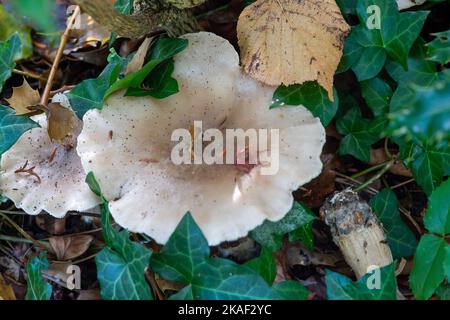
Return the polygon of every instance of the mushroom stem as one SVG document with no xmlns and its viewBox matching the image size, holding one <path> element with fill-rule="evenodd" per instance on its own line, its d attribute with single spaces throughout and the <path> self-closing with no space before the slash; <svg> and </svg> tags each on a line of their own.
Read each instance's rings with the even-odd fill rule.
<svg viewBox="0 0 450 320">
<path fill-rule="evenodd" d="M 349 189 L 336 193 L 329 198 L 320 210 L 322 216 L 328 226 L 330 227 L 334 242 L 340 249 L 346 261 L 353 270 L 359 279 L 368 272 L 374 266 L 383 267 L 392 263 L 393 258 L 389 247 L 381 224 L 377 217 L 373 212 L 367 202 L 360 198 L 357 193 Z"/>
</svg>

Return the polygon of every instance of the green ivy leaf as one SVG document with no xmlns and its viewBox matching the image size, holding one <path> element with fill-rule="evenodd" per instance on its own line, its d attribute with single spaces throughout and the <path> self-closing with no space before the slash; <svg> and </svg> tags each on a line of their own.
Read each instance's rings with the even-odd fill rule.
<svg viewBox="0 0 450 320">
<path fill-rule="evenodd" d="M 386 69 L 389 75 L 399 84 L 399 88 L 414 84 L 421 86 L 428 86 L 433 84 L 433 83 L 441 78 L 441 74 L 437 72 L 437 67 L 434 62 L 426 60 L 426 52 L 425 41 L 419 37 L 414 44 L 408 57 L 407 62 L 408 67 L 406 71 L 402 65 L 397 62 L 390 60 L 387 61 L 386 65 Z M 406 106 L 409 104 L 405 104 L 402 106 Z"/>
<path fill-rule="evenodd" d="M 110 86 L 105 95 L 105 99 L 113 93 L 123 89 L 127 89 L 132 88 L 137 89 L 141 87 L 144 81 L 149 75 L 159 64 L 168 59 L 170 59 L 177 54 L 187 48 L 188 44 L 188 39 L 172 38 L 161 38 L 151 47 L 148 62 L 139 70 L 127 75 Z M 131 95 L 134 91 L 130 91 L 127 95 Z"/>
<path fill-rule="evenodd" d="M 343 275 L 327 270 L 326 271 L 326 286 L 327 298 L 330 300 L 396 300 L 396 295 L 397 287 L 395 275 L 395 262 L 389 265 L 374 271 L 370 272 L 359 279 L 358 281 L 354 282 L 349 278 Z M 375 284 L 376 280 L 372 281 L 376 277 L 378 272 L 380 277 L 379 281 L 380 287 L 379 288 L 368 286 L 372 284 Z"/>
<path fill-rule="evenodd" d="M 152 259 L 152 267 L 156 268 L 163 277 L 171 281 L 184 282 L 192 282 L 195 275 L 195 268 L 210 256 L 210 250 L 207 241 L 203 234 L 196 224 L 191 215 L 187 214 L 179 224 L 177 228 L 164 247 L 160 254 L 155 254 Z"/>
<path fill-rule="evenodd" d="M 407 67 L 407 57 L 412 45 L 418 36 L 422 28 L 428 13 L 420 11 L 399 13 L 396 2 L 392 0 L 363 0 L 358 2 L 357 8 L 360 24 L 353 28 L 349 37 L 350 42 L 344 46 L 344 50 L 343 61 L 340 67 L 340 71 L 347 69 L 351 67 L 355 73 L 359 81 L 367 80 L 376 76 L 382 69 L 388 57 L 398 62 L 406 69 Z M 375 28 L 369 29 L 366 23 L 370 20 L 370 14 L 367 13 L 367 8 L 373 5 L 380 7 L 380 29 Z"/>
<path fill-rule="evenodd" d="M 431 140 L 434 141 L 450 141 L 450 73 L 446 73 L 444 79 L 436 82 L 431 86 L 427 87 L 414 87 L 407 97 L 411 100 L 406 106 L 397 111 L 392 112 L 389 116 L 391 120 L 389 126 L 388 131 L 393 134 L 398 136 L 405 135 L 423 141 Z"/>
<path fill-rule="evenodd" d="M 432 145 L 430 146 L 426 146 L 420 149 L 421 151 L 414 149 L 415 154 L 414 155 L 415 158 L 410 165 L 414 178 L 428 196 L 439 186 L 443 179 L 443 177 L 450 174 L 450 147 L 437 147 Z"/>
<path fill-rule="evenodd" d="M 450 180 L 447 180 L 440 185 L 432 194 L 429 199 L 429 205 L 426 213 L 424 219 L 425 227 L 430 231 L 437 234 L 444 236 L 450 233 L 450 201 L 449 197 L 450 193 Z"/>
<path fill-rule="evenodd" d="M 19 36 L 15 33 L 6 41 L 0 43 L 0 93 L 3 88 L 5 81 L 9 79 L 15 66 L 15 60 L 20 56 L 21 50 L 21 44 Z"/>
<path fill-rule="evenodd" d="M 272 287 L 275 292 L 283 298 L 281 299 L 288 300 L 305 300 L 309 297 L 310 293 L 306 288 L 297 281 L 289 280 L 285 281 L 283 281 L 276 284 Z"/>
<path fill-rule="evenodd" d="M 0 4 L 0 41 L 5 41 L 15 33 L 17 32 L 18 36 L 19 36 L 22 47 L 21 53 L 17 56 L 16 60 L 27 58 L 31 56 L 33 52 L 32 42 L 30 32 L 30 28 L 24 25 L 20 24 L 14 16 L 5 10 L 4 6 Z"/>
<path fill-rule="evenodd" d="M 188 40 L 180 38 L 172 38 L 164 37 L 160 39 L 154 44 L 149 52 L 148 60 L 160 60 L 164 61 L 172 58 L 179 53 L 185 50 L 188 46 Z"/>
<path fill-rule="evenodd" d="M 53 14 L 55 5 L 55 0 L 15 0 L 11 2 L 11 3 L 18 16 L 23 17 L 30 23 L 39 31 L 43 31 L 48 33 L 56 31 L 56 22 Z"/>
<path fill-rule="evenodd" d="M 435 190 L 429 198 L 429 206 L 424 218 L 425 227 L 434 234 L 427 234 L 422 237 L 417 248 L 414 259 L 413 268 L 409 278 L 412 291 L 417 299 L 428 299 L 437 289 L 444 279 L 449 273 L 449 260 L 450 244 L 447 243 L 445 236 L 450 233 L 450 200 L 448 197 L 450 189 L 450 180 L 448 180 Z"/>
<path fill-rule="evenodd" d="M 301 241 L 309 250 L 313 250 L 314 248 L 314 240 L 312 226 L 314 221 L 312 221 L 308 223 L 301 226 L 295 230 L 290 232 L 289 235 L 289 241 L 292 242 L 297 241 Z"/>
<path fill-rule="evenodd" d="M 152 300 L 153 298 L 149 286 L 146 281 L 144 272 L 149 263 L 152 252 L 140 244 L 130 241 L 128 232 L 124 231 L 118 233 L 112 248 L 107 247 L 101 250 L 96 256 L 97 274 L 101 289 L 101 295 L 103 299 L 112 300 Z"/>
<path fill-rule="evenodd" d="M 373 121 L 363 118 L 358 107 L 353 107 L 342 117 L 338 119 L 336 123 L 338 132 L 346 136 L 340 141 L 339 154 L 344 155 L 349 154 L 366 163 L 370 161 L 370 146 L 380 139 L 380 128 L 384 128 L 384 119 L 373 120 Z"/>
<path fill-rule="evenodd" d="M 446 249 L 446 253 L 444 263 L 444 272 L 447 279 L 450 279 L 450 245 L 447 245 L 445 251 Z"/>
<path fill-rule="evenodd" d="M 432 234 L 425 234 L 421 239 L 417 248 L 413 263 L 413 268 L 409 278 L 409 283 L 414 294 L 417 299 L 428 299 L 435 291 L 445 278 L 444 268 L 443 266 L 446 254 L 446 247 L 450 246 L 446 242 L 444 238 L 436 236 Z"/>
<path fill-rule="evenodd" d="M 440 298 L 438 299 L 448 301 L 450 300 L 450 284 L 441 284 L 436 291 L 436 295 Z"/>
<path fill-rule="evenodd" d="M 30 129 L 38 126 L 39 125 L 26 116 L 16 116 L 14 110 L 4 105 L 0 105 L 0 156 L 10 148 L 19 139 L 22 134 Z"/>
<path fill-rule="evenodd" d="M 120 73 L 127 63 L 127 61 L 116 54 L 113 49 L 108 59 L 108 64 L 98 78 L 85 80 L 79 84 L 67 94 L 69 100 L 73 109 L 79 118 L 82 119 L 84 115 L 88 110 L 96 108 L 97 109 L 102 109 L 104 105 L 104 101 L 106 93 L 111 86 L 117 81 Z"/>
<path fill-rule="evenodd" d="M 336 2 L 338 5 L 342 13 L 346 15 L 353 14 L 357 13 L 356 12 L 356 8 L 357 0 L 337 0 Z"/>
<path fill-rule="evenodd" d="M 327 92 L 316 82 L 307 82 L 303 84 L 296 84 L 288 86 L 279 86 L 274 93 L 270 108 L 279 107 L 285 105 L 302 105 L 311 111 L 314 116 L 319 118 L 324 126 L 328 125 L 334 117 L 337 111 L 339 103 L 339 99 L 336 90 L 334 90 L 334 101 L 329 100 Z"/>
<path fill-rule="evenodd" d="M 151 266 L 154 271 L 167 280 L 185 283 L 187 286 L 170 299 L 228 300 L 233 299 L 239 300 L 246 299 L 281 299 L 285 298 L 269 286 L 266 281 L 251 268 L 244 265 L 239 265 L 229 260 L 218 258 L 209 258 L 210 252 L 208 244 L 204 236 L 189 212 L 181 221 L 160 253 L 152 255 Z"/>
<path fill-rule="evenodd" d="M 429 60 L 437 62 L 443 65 L 450 62 L 450 30 L 445 31 L 432 34 L 436 37 L 433 41 L 427 43 L 427 55 Z"/>
<path fill-rule="evenodd" d="M 267 249 L 263 247 L 259 256 L 259 257 L 253 259 L 245 263 L 246 266 L 254 270 L 270 285 L 272 285 L 275 279 L 276 275 L 276 264 L 273 255 L 272 251 Z"/>
<path fill-rule="evenodd" d="M 273 251 L 277 251 L 281 246 L 283 235 L 309 224 L 316 218 L 313 212 L 301 202 L 294 202 L 293 206 L 284 218 L 276 222 L 266 221 L 260 226 L 250 232 L 250 237 L 263 246 Z"/>
<path fill-rule="evenodd" d="M 370 205 L 380 219 L 387 234 L 387 239 L 393 255 L 394 259 L 413 256 L 418 242 L 412 231 L 409 228 L 403 221 L 398 210 L 398 201 L 394 192 L 389 189 L 383 189 L 370 200 Z"/>
<path fill-rule="evenodd" d="M 110 222 L 110 216 L 109 205 L 103 196 L 99 185 L 93 173 L 91 172 L 87 175 L 86 182 L 94 193 L 98 195 L 104 201 L 101 205 L 101 214 L 102 230 L 106 246 L 96 255 L 97 275 L 100 285 L 102 298 L 108 300 L 152 300 L 153 298 L 150 288 L 146 281 L 145 274 L 145 269 L 148 267 L 152 252 L 141 244 L 130 240 L 128 231 L 125 230 L 120 232 L 113 229 Z"/>
<path fill-rule="evenodd" d="M 94 79 L 85 80 L 78 85 L 67 95 L 76 114 L 81 119 L 88 110 L 95 108 L 102 109 L 105 104 L 106 98 L 115 92 L 124 89 L 129 89 L 128 95 L 132 95 L 137 91 L 141 92 L 140 88 L 144 81 L 160 63 L 172 57 L 186 48 L 188 44 L 187 39 L 171 38 L 160 38 L 151 48 L 149 56 L 149 61 L 139 70 L 130 74 L 119 80 L 119 75 L 128 62 L 128 59 L 124 59 L 117 55 L 113 49 L 108 59 L 109 63 L 98 78 Z M 171 90 L 173 91 L 174 79 L 166 78 L 159 81 L 165 81 L 160 88 L 152 92 L 156 96 L 161 96 L 168 95 Z M 166 74 L 156 73 L 154 77 L 163 76 Z"/>
<path fill-rule="evenodd" d="M 27 292 L 25 298 L 27 300 L 50 300 L 52 293 L 52 286 L 47 282 L 43 278 L 41 274 L 42 270 L 47 270 L 49 266 L 48 261 L 45 255 L 45 252 L 41 252 L 39 256 L 35 256 L 28 262 L 26 266 L 27 276 Z"/>
<path fill-rule="evenodd" d="M 120 13 L 128 15 L 131 15 L 133 11 L 133 8 L 134 0 L 116 0 L 114 6 L 114 8 L 120 12 Z"/>
<path fill-rule="evenodd" d="M 126 96 L 151 96 L 158 99 L 163 99 L 179 92 L 178 83 L 176 79 L 172 78 L 172 74 L 174 70 L 174 62 L 171 58 L 167 63 L 163 63 L 157 66 L 150 74 L 144 82 L 142 87 L 139 88 L 129 87 L 125 95 Z"/>
<path fill-rule="evenodd" d="M 360 82 L 361 92 L 368 106 L 371 110 L 374 116 L 377 117 L 384 116 L 389 110 L 390 100 L 393 93 L 391 87 L 384 81 L 377 77 L 369 80 L 364 81 Z"/>
</svg>

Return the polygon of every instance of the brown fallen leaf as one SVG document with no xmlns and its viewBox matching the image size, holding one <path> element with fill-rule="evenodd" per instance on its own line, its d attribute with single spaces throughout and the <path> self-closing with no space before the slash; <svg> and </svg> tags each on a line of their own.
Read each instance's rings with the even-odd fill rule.
<svg viewBox="0 0 450 320">
<path fill-rule="evenodd" d="M 40 99 L 40 95 L 38 90 L 32 89 L 28 82 L 24 79 L 23 83 L 21 86 L 13 88 L 13 93 L 11 97 L 6 100 L 12 108 L 16 110 L 16 115 L 23 115 L 28 114 L 35 113 L 35 110 L 28 109 L 28 107 L 33 106 L 39 103 Z"/>
<path fill-rule="evenodd" d="M 79 235 L 77 236 L 65 236 L 53 237 L 49 238 L 50 244 L 56 256 L 59 261 L 70 260 L 78 257 L 85 253 L 88 249 L 94 238 L 89 235 Z"/>
<path fill-rule="evenodd" d="M 370 158 L 370 162 L 368 162 L 372 165 L 375 165 L 383 163 L 389 160 L 383 148 L 378 148 L 380 149 L 371 149 L 370 152 L 371 157 Z M 390 172 L 396 175 L 407 177 L 411 177 L 413 176 L 411 171 L 407 168 L 405 166 L 402 161 L 398 160 L 400 161 L 395 161 L 395 162 L 391 167 L 390 165 L 389 172 Z"/>
<path fill-rule="evenodd" d="M 70 272 L 67 272 L 69 267 L 73 264 L 70 262 L 67 262 L 63 263 L 51 263 L 48 269 L 44 270 L 42 270 L 42 277 L 46 280 L 53 282 L 62 287 L 67 288 L 69 282 Z"/>
<path fill-rule="evenodd" d="M 87 290 L 81 290 L 77 300 L 87 301 L 96 300 L 103 300 L 101 299 L 100 290 L 98 289 L 89 289 Z"/>
<path fill-rule="evenodd" d="M 275 86 L 282 84 L 287 85 L 317 80 L 319 84 L 327 90 L 330 99 L 333 99 L 333 79 L 335 71 L 341 59 L 344 40 L 350 29 L 334 0 L 307 0 L 303 1 L 293 0 L 259 0 L 244 9 L 239 18 L 237 30 L 243 69 L 253 78 L 266 84 Z"/>
<path fill-rule="evenodd" d="M 81 13 L 83 14 L 78 15 L 76 19 L 72 29 L 70 31 L 72 36 L 76 36 L 80 46 L 87 44 L 92 46 L 96 46 L 98 42 L 102 45 L 108 42 L 110 34 L 104 27 L 95 21 L 92 17 L 85 13 Z M 68 14 L 68 19 L 68 23 L 74 10 L 76 6 L 69 6 L 67 10 Z"/>
<path fill-rule="evenodd" d="M 66 227 L 66 221 L 67 217 L 61 218 L 62 219 L 55 218 L 47 214 L 41 214 L 37 216 L 36 217 L 35 221 L 37 226 L 41 229 L 53 235 L 58 235 L 62 234 L 67 231 L 66 230 L 65 225 Z"/>
<path fill-rule="evenodd" d="M 2 275 L 0 273 L 0 300 L 16 300 L 16 298 L 13 290 L 11 286 L 8 284 L 6 282 Z"/>
<path fill-rule="evenodd" d="M 46 108 L 47 117 L 48 121 L 48 133 L 51 139 L 59 143 L 63 143 L 66 137 L 72 137 L 75 124 L 74 113 L 69 109 L 63 106 L 59 103 L 50 103 Z"/>
<path fill-rule="evenodd" d="M 323 169 L 320 175 L 305 185 L 298 191 L 294 193 L 295 198 L 299 198 L 299 200 L 303 201 L 308 207 L 312 208 L 316 208 L 321 206 L 326 197 L 330 194 L 335 191 L 335 184 L 336 174 L 335 170 L 340 166 L 339 158 L 335 154 L 331 153 L 322 153 L 321 158 L 323 165 Z"/>
</svg>

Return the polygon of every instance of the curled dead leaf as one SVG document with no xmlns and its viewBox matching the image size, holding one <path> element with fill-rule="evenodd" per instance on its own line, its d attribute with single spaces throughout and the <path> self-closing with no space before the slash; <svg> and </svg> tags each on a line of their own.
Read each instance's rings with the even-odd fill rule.
<svg viewBox="0 0 450 320">
<path fill-rule="evenodd" d="M 69 109 L 63 106 L 59 103 L 51 103 L 47 106 L 46 110 L 48 122 L 48 133 L 51 139 L 59 143 L 63 143 L 67 137 L 72 137 L 75 124 L 74 113 Z"/>
<path fill-rule="evenodd" d="M 35 110 L 31 110 L 27 108 L 35 105 L 39 103 L 40 99 L 40 95 L 38 90 L 34 90 L 24 78 L 23 84 L 21 86 L 13 88 L 13 93 L 11 97 L 6 100 L 12 108 L 16 110 L 16 115 L 22 115 L 35 113 Z"/>
<path fill-rule="evenodd" d="M 49 240 L 51 246 L 58 260 L 62 261 L 66 260 L 70 260 L 78 257 L 85 253 L 88 249 L 94 238 L 89 235 L 80 235 L 76 236 L 69 236 L 51 237 Z"/>
<path fill-rule="evenodd" d="M 11 286 L 8 284 L 6 282 L 2 275 L 0 273 L 0 300 L 16 300 L 16 298 L 13 290 Z"/>
<path fill-rule="evenodd" d="M 82 13 L 76 17 L 73 27 L 70 31 L 71 36 L 75 36 L 77 38 L 79 46 L 87 45 L 96 46 L 98 42 L 102 45 L 108 42 L 110 34 L 105 28 L 94 20 L 91 16 L 86 13 Z M 67 9 L 68 15 L 67 21 L 69 22 L 74 11 L 76 6 L 72 5 Z"/>
<path fill-rule="evenodd" d="M 149 48 L 151 43 L 152 43 L 153 37 L 147 37 L 142 43 L 131 60 L 128 64 L 125 73 L 126 75 L 137 71 L 142 68 Z"/>
<path fill-rule="evenodd" d="M 244 9 L 239 18 L 237 30 L 243 68 L 251 77 L 266 84 L 275 86 L 282 84 L 286 85 L 317 80 L 319 84 L 327 90 L 329 98 L 333 101 L 333 77 L 342 55 L 344 40 L 350 29 L 334 0 L 309 0 L 305 1 L 291 0 L 259 0 Z"/>
</svg>

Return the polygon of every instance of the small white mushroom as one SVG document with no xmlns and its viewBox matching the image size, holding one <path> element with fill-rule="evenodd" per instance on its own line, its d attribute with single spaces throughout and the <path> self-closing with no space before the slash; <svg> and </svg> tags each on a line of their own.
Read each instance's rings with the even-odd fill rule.
<svg viewBox="0 0 450 320">
<path fill-rule="evenodd" d="M 302 106 L 269 109 L 274 89 L 248 78 L 240 71 L 238 54 L 228 41 L 211 33 L 202 32 L 183 36 L 190 42 L 188 48 L 175 57 L 175 68 L 173 76 L 178 80 L 180 93 L 159 101 L 149 97 L 123 97 L 123 92 L 111 96 L 102 110 L 91 110 L 85 114 L 83 130 L 79 136 L 77 149 L 86 172 L 94 172 L 116 222 L 131 231 L 146 233 L 160 243 L 165 243 L 185 213 L 190 211 L 211 245 L 240 238 L 267 219 L 273 221 L 283 218 L 293 204 L 292 192 L 318 175 L 322 167 L 320 155 L 325 139 L 325 131 L 319 120 Z M 235 165 L 218 164 L 176 165 L 171 161 L 171 152 L 174 144 L 171 140 L 172 131 L 179 128 L 190 129 L 195 121 L 202 121 L 204 130 L 214 128 L 224 131 L 228 129 L 279 129 L 280 136 L 279 159 L 279 171 L 273 175 L 265 175 L 261 172 L 267 164 L 257 165 L 245 172 Z M 275 150 L 260 150 L 260 155 Z"/>
<path fill-rule="evenodd" d="M 401 10 L 407 9 L 411 7 L 423 4 L 427 0 L 397 0 L 397 3 L 400 11 Z"/>
<path fill-rule="evenodd" d="M 17 207 L 29 214 L 35 215 L 45 211 L 57 218 L 63 217 L 68 211 L 84 211 L 92 208 L 99 204 L 99 200 L 90 190 L 84 181 L 86 176 L 74 146 L 68 147 L 52 142 L 47 133 L 47 117 L 44 114 L 32 117 L 34 121 L 38 122 L 41 127 L 34 128 L 24 133 L 12 147 L 2 155 L 0 167 L 0 192 L 13 201 Z M 67 98 L 62 94 L 54 97 L 54 101 L 68 108 Z M 74 134 L 79 134 L 81 128 L 81 122 L 78 118 Z"/>
</svg>

